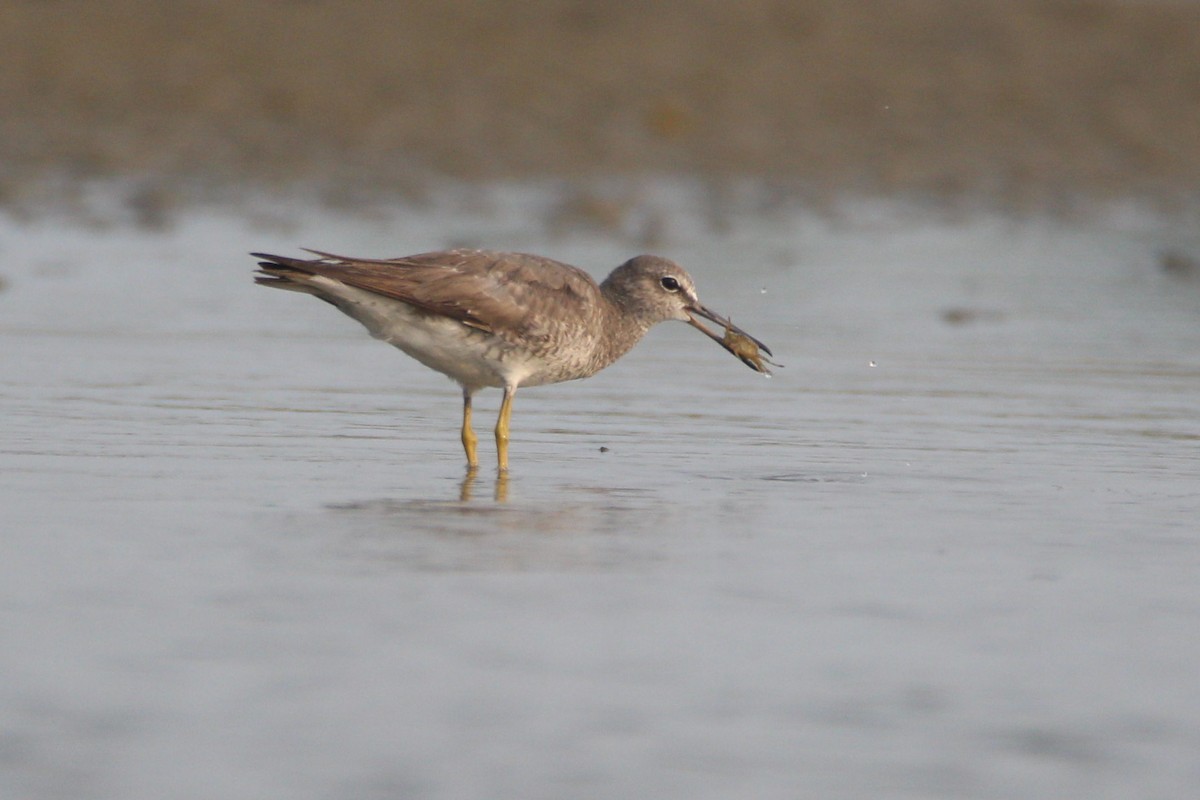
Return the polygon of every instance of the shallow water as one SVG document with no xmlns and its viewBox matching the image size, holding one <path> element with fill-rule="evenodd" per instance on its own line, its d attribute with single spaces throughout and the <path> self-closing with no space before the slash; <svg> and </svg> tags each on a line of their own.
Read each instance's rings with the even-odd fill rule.
<svg viewBox="0 0 1200 800">
<path fill-rule="evenodd" d="M 885 206 L 822 219 L 795 209 L 725 208 L 720 221 L 684 201 L 664 206 L 658 249 L 690 267 L 706 302 L 770 344 L 786 367 L 766 381 L 684 325 L 662 325 L 618 365 L 585 382 L 526 390 L 516 397 L 511 479 L 497 485 L 488 430 L 499 398 L 484 393 L 476 409 L 484 469 L 464 483 L 455 386 L 362 334 L 355 323 L 312 299 L 253 287 L 247 249 L 291 252 L 300 244 L 381 257 L 464 243 L 548 253 L 600 274 L 641 247 L 622 237 L 542 225 L 538 192 L 497 190 L 481 201 L 388 210 L 356 220 L 308 210 L 195 211 L 162 233 L 117 226 L 3 223 L 0 601 L 0 796 L 19 798 L 661 797 L 1182 797 L 1200 783 L 1200 583 L 1200 284 L 1162 274 L 1155 259 L 1170 230 L 1145 217 L 1074 226 L 981 217 L 950 222 Z"/>
</svg>

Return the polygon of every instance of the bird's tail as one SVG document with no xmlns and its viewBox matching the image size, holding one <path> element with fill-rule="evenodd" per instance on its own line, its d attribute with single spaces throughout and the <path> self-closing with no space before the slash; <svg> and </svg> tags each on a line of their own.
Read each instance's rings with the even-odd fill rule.
<svg viewBox="0 0 1200 800">
<path fill-rule="evenodd" d="M 255 276 L 255 282 L 264 286 L 308 293 L 314 293 L 310 281 L 315 274 L 307 260 L 264 253 L 250 253 L 253 257 L 261 259 L 258 263 L 259 268 Z"/>
</svg>

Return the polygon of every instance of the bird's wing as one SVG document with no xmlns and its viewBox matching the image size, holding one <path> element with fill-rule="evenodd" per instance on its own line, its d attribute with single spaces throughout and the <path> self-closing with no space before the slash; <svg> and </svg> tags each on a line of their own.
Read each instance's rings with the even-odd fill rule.
<svg viewBox="0 0 1200 800">
<path fill-rule="evenodd" d="M 550 319 L 564 320 L 594 313 L 599 300 L 599 287 L 586 272 L 550 259 L 529 254 L 471 250 L 449 250 L 390 259 L 365 259 L 344 257 L 318 251 L 309 251 L 320 257 L 315 260 L 290 259 L 264 255 L 272 264 L 334 279 L 351 286 L 402 301 L 425 310 L 498 335 L 539 336 Z"/>
</svg>

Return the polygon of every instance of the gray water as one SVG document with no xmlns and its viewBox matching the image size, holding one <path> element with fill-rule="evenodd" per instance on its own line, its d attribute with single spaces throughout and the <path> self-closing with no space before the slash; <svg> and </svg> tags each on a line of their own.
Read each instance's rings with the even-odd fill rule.
<svg viewBox="0 0 1200 800">
<path fill-rule="evenodd" d="M 620 363 L 590 380 L 518 393 L 509 482 L 496 483 L 490 435 L 496 393 L 477 402 L 483 469 L 464 483 L 457 389 L 313 299 L 253 287 L 248 249 L 292 253 L 298 245 L 384 257 L 459 244 L 541 252 L 600 274 L 645 246 L 643 229 L 601 233 L 546 224 L 540 190 L 505 188 L 474 199 L 348 215 L 259 204 L 226 212 L 196 209 L 157 233 L 116 222 L 0 221 L 0 403 L 0 796 L 7 798 L 865 798 L 1190 797 L 1200 780 L 1200 282 L 1158 269 L 1169 227 L 1133 214 L 1071 225 L 980 216 L 948 221 L 886 205 L 827 216 L 749 202 L 718 215 L 685 197 L 661 200 L 652 219 L 657 250 L 689 266 L 707 303 L 767 342 L 786 366 L 767 381 L 685 325 L 662 325 Z"/>
</svg>

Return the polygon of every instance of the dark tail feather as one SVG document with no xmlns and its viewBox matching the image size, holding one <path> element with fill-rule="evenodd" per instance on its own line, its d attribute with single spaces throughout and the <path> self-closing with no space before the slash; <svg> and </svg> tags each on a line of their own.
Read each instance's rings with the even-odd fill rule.
<svg viewBox="0 0 1200 800">
<path fill-rule="evenodd" d="M 259 271 L 255 276 L 255 283 L 271 287 L 299 291 L 311 291 L 306 285 L 305 278 L 315 274 L 306 260 L 264 253 L 250 253 L 254 258 L 263 259 L 258 262 Z"/>
</svg>

